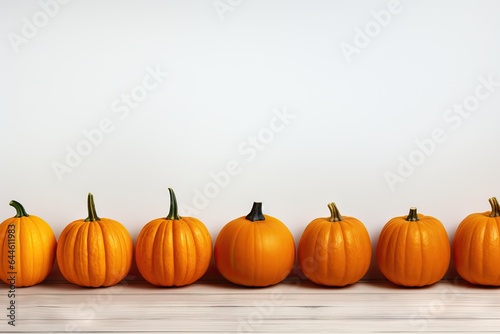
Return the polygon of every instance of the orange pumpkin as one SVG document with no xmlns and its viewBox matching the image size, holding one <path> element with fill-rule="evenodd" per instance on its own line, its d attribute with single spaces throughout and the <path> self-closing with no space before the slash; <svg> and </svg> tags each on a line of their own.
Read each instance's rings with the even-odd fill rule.
<svg viewBox="0 0 500 334">
<path fill-rule="evenodd" d="M 379 268 L 383 275 L 390 281 L 398 285 L 417 287 L 433 284 L 441 279 L 447 271 L 450 261 L 450 244 L 447 233 L 442 223 L 434 217 L 417 214 L 416 208 L 411 208 L 408 216 L 396 217 L 387 222 L 379 236 L 376 255 Z"/>
<path fill-rule="evenodd" d="M 33 215 L 28 215 L 22 205 L 15 201 L 11 201 L 10 205 L 16 209 L 16 215 L 12 218 L 5 220 L 0 226 L 0 279 L 9 285 L 17 287 L 31 286 L 39 283 L 43 281 L 51 271 L 55 259 L 56 247 L 56 238 L 50 226 L 42 219 Z"/>
<path fill-rule="evenodd" d="M 207 270 L 210 263 L 212 251 L 212 241 L 209 232 L 204 224 L 196 218 L 179 216 L 177 202 L 173 190 L 169 188 L 170 196 L 170 211 L 167 217 L 153 220 L 144 226 L 137 239 L 135 254 L 138 268 L 144 279 L 155 285 L 162 286 L 181 286 L 193 283 L 201 277 Z"/>
<path fill-rule="evenodd" d="M 255 202 L 249 215 L 233 220 L 225 225 L 219 233 L 215 244 L 214 253 L 216 265 L 221 275 L 231 282 L 242 286 L 267 286 L 279 283 L 291 272 L 295 258 L 295 246 L 292 234 L 280 220 L 262 213 L 262 203 Z"/>
<path fill-rule="evenodd" d="M 75 221 L 66 226 L 60 235 L 57 250 L 57 260 L 62 275 L 70 282 L 81 286 L 92 287 L 111 286 L 121 281 L 128 273 L 132 264 L 133 248 L 131 236 L 125 227 L 117 221 L 107 218 L 99 218 L 96 212 L 92 193 L 89 194 L 87 203 L 88 209 L 88 218 Z"/>
<path fill-rule="evenodd" d="M 500 286 L 500 205 L 495 197 L 489 199 L 491 207 L 491 211 L 480 213 L 475 213 L 468 216 L 461 222 L 456 231 L 453 243 L 454 263 L 458 273 L 463 279 L 473 284 L 495 286 Z"/>
<path fill-rule="evenodd" d="M 298 260 L 301 270 L 308 279 L 320 285 L 335 286 L 343 286 L 355 283 L 365 275 L 370 265 L 372 252 L 369 234 L 362 222 L 353 217 L 342 217 L 335 204 L 331 203 L 327 205 L 331 213 L 330 218 L 318 218 L 309 223 L 302 235 L 298 247 Z"/>
</svg>

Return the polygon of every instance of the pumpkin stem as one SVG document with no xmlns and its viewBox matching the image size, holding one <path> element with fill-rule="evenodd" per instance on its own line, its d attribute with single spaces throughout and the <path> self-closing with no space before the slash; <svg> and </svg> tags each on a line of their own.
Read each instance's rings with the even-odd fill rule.
<svg viewBox="0 0 500 334">
<path fill-rule="evenodd" d="M 180 220 L 181 218 L 178 214 L 178 207 L 176 197 L 174 192 L 172 188 L 168 188 L 170 196 L 170 207 L 168 216 L 165 218 L 168 220 Z"/>
<path fill-rule="evenodd" d="M 262 212 L 262 203 L 260 202 L 254 202 L 250 213 L 246 216 L 246 219 L 251 221 L 253 222 L 257 221 L 261 221 L 265 220 L 265 218 Z"/>
<path fill-rule="evenodd" d="M 15 218 L 25 217 L 29 217 L 29 216 L 22 205 L 18 202 L 14 200 L 11 200 L 9 204 L 11 206 L 15 208 L 16 209 L 16 213 Z"/>
<path fill-rule="evenodd" d="M 88 207 L 88 216 L 85 220 L 85 222 L 90 222 L 99 221 L 101 220 L 98 216 L 96 212 L 93 196 L 90 192 L 88 195 L 87 205 Z"/>
<path fill-rule="evenodd" d="M 328 204 L 328 208 L 330 209 L 331 215 L 329 219 L 330 222 L 338 222 L 343 220 L 343 219 L 340 213 L 335 204 L 334 202 Z"/>
<path fill-rule="evenodd" d="M 489 199 L 489 202 L 492 208 L 492 210 L 490 214 L 490 217 L 500 217 L 500 206 L 496 198 L 494 197 L 493 197 Z"/>
<path fill-rule="evenodd" d="M 417 208 L 415 207 L 411 207 L 408 216 L 406 218 L 407 221 L 416 222 L 414 221 L 419 221 L 419 220 L 417 212 Z"/>
</svg>

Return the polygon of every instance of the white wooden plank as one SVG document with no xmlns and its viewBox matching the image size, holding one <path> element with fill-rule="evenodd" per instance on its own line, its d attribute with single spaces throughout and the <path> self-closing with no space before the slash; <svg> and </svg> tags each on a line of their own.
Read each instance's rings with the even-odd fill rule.
<svg viewBox="0 0 500 334">
<path fill-rule="evenodd" d="M 68 284 L 46 283 L 28 288 L 16 289 L 16 328 L 7 325 L 7 321 L 0 322 L 0 333 L 43 332 L 145 333 L 150 332 L 234 332 L 240 331 L 267 332 L 313 332 L 317 333 L 338 332 L 346 333 L 419 332 L 461 333 L 466 332 L 497 332 L 500 328 L 500 289 L 477 287 L 460 282 L 442 281 L 430 287 L 415 289 L 397 287 L 386 282 L 361 282 L 349 287 L 341 288 L 319 287 L 308 282 L 289 282 L 266 288 L 246 288 L 219 282 L 202 282 L 180 288 L 158 288 L 143 282 L 130 281 L 126 284 L 101 289 L 83 288 Z M 3 284 L 0 289 L 0 304 L 7 301 L 6 295 L 7 287 Z"/>
</svg>

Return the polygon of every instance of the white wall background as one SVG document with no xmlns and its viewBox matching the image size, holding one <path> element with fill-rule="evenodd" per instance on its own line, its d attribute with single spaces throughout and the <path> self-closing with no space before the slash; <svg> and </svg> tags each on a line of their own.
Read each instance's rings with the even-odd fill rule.
<svg viewBox="0 0 500 334">
<path fill-rule="evenodd" d="M 460 221 L 469 213 L 489 210 L 487 198 L 500 195 L 499 113 L 500 99 L 500 1 L 262 1 L 67 1 L 0 1 L 0 102 L 2 119 L 0 123 L 0 215 L 7 218 L 15 213 L 7 204 L 13 198 L 23 203 L 29 213 L 43 217 L 58 235 L 69 222 L 86 217 L 86 193 L 93 192 L 99 215 L 121 221 L 135 238 L 145 223 L 168 213 L 168 187 L 173 187 L 185 212 L 204 221 L 214 238 L 225 223 L 248 213 L 253 201 L 264 201 L 265 213 L 278 217 L 287 224 L 298 241 L 303 229 L 315 217 L 328 215 L 326 204 L 335 200 L 342 214 L 357 217 L 367 225 L 374 246 L 383 225 L 392 217 L 406 214 L 410 206 L 416 206 L 420 212 L 441 219 L 451 237 Z M 134 109 L 120 101 L 125 94 L 138 93 L 149 68 L 169 73 Z M 265 136 L 276 111 L 287 110 L 294 118 L 252 155 L 250 136 Z M 398 173 L 399 159 L 413 157 L 419 164 L 391 189 L 384 173 Z M 210 174 L 224 170 L 231 160 L 239 165 L 239 174 L 231 176 L 227 186 L 214 188 Z M 69 149 L 78 149 L 87 148 L 86 156 L 58 178 L 53 163 L 65 165 Z M 106 118 L 112 129 L 89 148 L 84 132 L 94 130 Z M 441 128 L 441 140 L 428 156 L 418 152 L 416 141 L 424 141 Z M 472 112 L 465 118 L 448 109 L 465 104 Z M 341 49 L 349 43 L 357 51 L 347 58 Z M 367 43 L 358 33 L 367 29 L 372 36 Z M 202 202 L 196 192 L 208 194 L 212 197 Z M 374 11 L 385 20 L 384 27 L 376 21 Z M 487 87 L 481 84 L 481 77 L 494 83 Z"/>
</svg>

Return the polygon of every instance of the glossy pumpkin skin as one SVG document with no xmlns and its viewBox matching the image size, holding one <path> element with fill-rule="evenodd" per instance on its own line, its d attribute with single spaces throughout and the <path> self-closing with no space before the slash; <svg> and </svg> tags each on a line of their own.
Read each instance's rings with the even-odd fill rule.
<svg viewBox="0 0 500 334">
<path fill-rule="evenodd" d="M 92 194 L 88 194 L 88 202 L 89 218 L 77 220 L 67 225 L 60 235 L 57 248 L 57 261 L 62 275 L 70 282 L 80 286 L 91 287 L 111 286 L 121 281 L 128 273 L 132 264 L 133 246 L 131 236 L 125 227 L 117 221 L 107 218 L 99 218 L 96 213 Z"/>
<path fill-rule="evenodd" d="M 496 198 L 490 198 L 490 204 L 493 210 L 482 213 L 475 213 L 468 216 L 461 222 L 456 231 L 453 242 L 454 263 L 458 273 L 463 279 L 473 284 L 493 286 L 500 286 L 500 207 Z"/>
<path fill-rule="evenodd" d="M 177 203 L 173 190 L 169 188 L 171 205 L 168 217 L 155 219 L 144 226 L 137 239 L 136 248 L 136 260 L 138 269 L 146 281 L 158 286 L 183 286 L 193 283 L 204 275 L 210 263 L 212 252 L 212 242 L 210 234 L 205 225 L 198 219 L 191 217 L 180 217 L 177 212 Z"/>
<path fill-rule="evenodd" d="M 353 217 L 341 216 L 334 203 L 328 205 L 332 216 L 325 218 L 318 218 L 309 223 L 302 235 L 298 247 L 298 260 L 301 270 L 308 279 L 317 284 L 329 286 L 343 286 L 355 283 L 365 275 L 370 265 L 372 252 L 369 234 L 362 222 Z"/>
<path fill-rule="evenodd" d="M 16 216 L 5 220 L 0 226 L 0 279 L 10 286 L 12 284 L 17 287 L 25 287 L 34 285 L 43 281 L 52 270 L 56 252 L 56 238 L 49 224 L 39 217 L 32 215 L 28 215 L 21 204 L 13 200 L 9 203 L 17 210 Z M 14 280 L 9 279 L 13 276 Z"/>
<path fill-rule="evenodd" d="M 230 282 L 244 286 L 262 287 L 277 284 L 286 278 L 291 271 L 295 260 L 295 246 L 292 234 L 281 221 L 271 216 L 262 214 L 262 203 L 254 203 L 252 210 L 249 215 L 238 218 L 226 224 L 219 233 L 214 248 L 214 253 L 217 270 Z"/>
<path fill-rule="evenodd" d="M 412 287 L 417 287 L 434 284 L 446 274 L 450 261 L 450 242 L 446 231 L 442 223 L 434 217 L 417 214 L 416 208 L 411 208 L 408 216 L 396 217 L 390 220 L 384 227 L 379 237 L 376 256 L 379 268 L 383 275 L 394 284 Z"/>
</svg>

